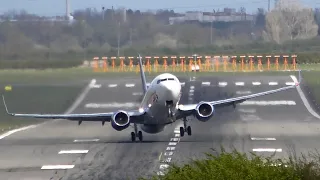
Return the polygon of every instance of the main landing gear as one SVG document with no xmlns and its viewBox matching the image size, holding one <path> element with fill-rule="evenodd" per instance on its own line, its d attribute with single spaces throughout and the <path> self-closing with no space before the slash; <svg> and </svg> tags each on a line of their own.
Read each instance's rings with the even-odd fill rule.
<svg viewBox="0 0 320 180">
<path fill-rule="evenodd" d="M 134 124 L 134 132 L 131 132 L 131 139 L 133 143 L 136 139 L 137 136 L 141 142 L 143 140 L 143 136 L 142 131 L 138 131 L 137 124 Z"/>
<path fill-rule="evenodd" d="M 191 127 L 189 126 L 187 126 L 187 119 L 185 118 L 183 119 L 184 125 L 184 127 L 180 127 L 180 136 L 183 137 L 185 132 L 187 132 L 187 133 L 190 137 L 192 130 L 191 132 Z"/>
</svg>

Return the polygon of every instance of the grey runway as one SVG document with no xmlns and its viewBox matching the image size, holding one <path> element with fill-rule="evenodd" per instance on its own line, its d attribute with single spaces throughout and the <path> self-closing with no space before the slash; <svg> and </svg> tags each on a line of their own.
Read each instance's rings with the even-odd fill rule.
<svg viewBox="0 0 320 180">
<path fill-rule="evenodd" d="M 22 131 L 12 134 L 0 140 L 0 179 L 49 179 L 135 179 L 141 176 L 147 176 L 165 170 L 169 162 L 185 162 L 194 157 L 203 157 L 203 152 L 208 152 L 212 148 L 218 149 L 222 145 L 229 150 L 234 147 L 243 152 L 262 151 L 261 153 L 268 155 L 270 150 L 280 151 L 279 156 L 284 157 L 288 156 L 287 150 L 295 148 L 297 152 L 304 152 L 313 148 L 318 148 L 317 141 L 319 134 L 319 119 L 314 118 L 305 108 L 297 91 L 293 89 L 282 93 L 266 96 L 258 99 L 254 99 L 245 105 L 239 105 L 236 109 L 232 107 L 217 109 L 215 117 L 206 122 L 200 122 L 194 119 L 189 120 L 192 127 L 192 136 L 179 137 L 177 129 L 183 122 L 177 122 L 166 127 L 165 131 L 154 135 L 144 133 L 144 142 L 138 142 L 132 143 L 130 139 L 130 133 L 134 128 L 129 128 L 120 132 L 113 130 L 109 123 L 102 125 L 96 122 L 83 122 L 80 126 L 75 122 L 60 120 L 53 121 Z M 254 86 L 255 77 L 203 77 L 189 78 L 183 77 L 179 78 L 183 85 L 183 92 L 181 103 L 194 103 L 203 100 L 214 100 L 243 95 L 250 91 L 254 93 L 284 86 L 293 80 L 288 76 L 274 77 L 270 80 L 266 77 L 259 78 L 261 84 Z M 141 99 L 141 84 L 138 78 L 116 80 L 102 79 L 96 81 L 79 105 L 73 112 L 77 113 L 113 111 L 120 108 L 125 109 L 136 108 Z"/>
</svg>

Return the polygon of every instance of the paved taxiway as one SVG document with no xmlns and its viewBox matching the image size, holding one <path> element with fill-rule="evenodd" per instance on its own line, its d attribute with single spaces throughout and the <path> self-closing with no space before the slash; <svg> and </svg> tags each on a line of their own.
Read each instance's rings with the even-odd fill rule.
<svg viewBox="0 0 320 180">
<path fill-rule="evenodd" d="M 320 135 L 320 120 L 311 115 L 305 107 L 296 89 L 250 100 L 234 109 L 230 107 L 217 110 L 216 115 L 206 123 L 191 119 L 190 124 L 192 128 L 192 136 L 179 137 L 179 132 L 175 130 L 182 122 L 167 126 L 164 132 L 154 135 L 144 134 L 144 142 L 131 143 L 130 138 L 131 127 L 121 132 L 114 131 L 108 122 L 102 128 L 101 123 L 94 123 L 84 122 L 79 126 L 74 122 L 59 120 L 46 123 L 39 126 L 15 133 L 0 140 L 0 179 L 109 179 L 136 179 L 136 177 L 148 175 L 164 170 L 168 162 L 185 162 L 191 158 L 203 156 L 203 152 L 209 152 L 211 147 L 219 150 L 221 144 L 228 150 L 234 147 L 243 152 L 262 151 L 257 153 L 268 155 L 273 153 L 268 151 L 277 151 L 277 157 L 287 157 L 289 152 L 305 152 L 319 147 L 317 140 Z M 180 81 L 184 83 L 181 103 L 193 103 L 203 100 L 214 100 L 277 88 L 293 82 L 290 76 L 281 77 L 257 77 L 200 77 L 192 78 L 180 77 Z M 98 79 L 91 84 L 71 109 L 73 113 L 110 111 L 123 107 L 127 109 L 134 108 L 141 99 L 141 81 L 137 78 L 118 80 L 120 79 L 108 80 Z"/>
</svg>

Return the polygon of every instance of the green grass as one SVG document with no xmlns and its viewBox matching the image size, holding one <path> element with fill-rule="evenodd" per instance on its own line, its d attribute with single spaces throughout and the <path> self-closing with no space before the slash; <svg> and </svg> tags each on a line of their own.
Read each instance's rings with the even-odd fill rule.
<svg viewBox="0 0 320 180">
<path fill-rule="evenodd" d="M 81 91 L 88 82 L 69 85 L 52 85 L 49 83 L 35 84 L 31 84 L 21 77 L 24 81 L 23 83 L 19 84 L 12 85 L 12 91 L 1 92 L 5 95 L 7 105 L 10 112 L 27 113 L 63 113 L 69 108 Z M 10 116 L 5 113 L 5 109 L 3 104 L 1 101 L 0 110 L 0 132 L 19 127 L 26 125 L 42 122 L 42 120 L 30 118 L 19 118 Z M 1 84 L 2 88 L 5 85 Z"/>
<path fill-rule="evenodd" d="M 198 180 L 202 179 L 211 180 L 219 180 L 223 179 L 234 180 L 263 180 L 267 179 L 272 180 L 316 180 L 320 179 L 319 153 L 311 153 L 307 156 L 295 157 L 291 157 L 287 160 L 276 159 L 271 156 L 267 157 L 259 156 L 253 153 L 249 154 L 241 153 L 237 151 L 227 152 L 222 149 L 221 153 L 217 157 L 211 153 L 206 153 L 206 158 L 202 159 L 193 160 L 188 164 L 180 166 L 173 164 L 167 169 L 167 173 L 163 176 L 154 176 L 149 179 L 152 180 Z M 308 160 L 309 157 L 313 160 Z"/>
</svg>

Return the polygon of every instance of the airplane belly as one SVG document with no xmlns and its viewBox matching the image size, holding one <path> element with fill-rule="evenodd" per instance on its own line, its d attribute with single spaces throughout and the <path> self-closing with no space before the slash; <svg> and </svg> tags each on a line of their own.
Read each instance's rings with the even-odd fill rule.
<svg viewBox="0 0 320 180">
<path fill-rule="evenodd" d="M 155 124 L 164 124 L 162 123 L 166 120 L 168 112 L 167 113 L 167 108 L 161 103 L 160 105 L 160 102 L 156 102 L 158 103 L 154 103 L 149 109 L 148 115 L 149 114 L 151 118 L 150 119 L 150 123 Z"/>
</svg>

